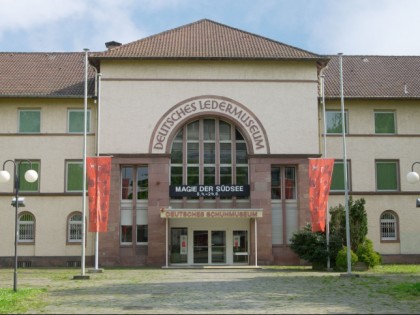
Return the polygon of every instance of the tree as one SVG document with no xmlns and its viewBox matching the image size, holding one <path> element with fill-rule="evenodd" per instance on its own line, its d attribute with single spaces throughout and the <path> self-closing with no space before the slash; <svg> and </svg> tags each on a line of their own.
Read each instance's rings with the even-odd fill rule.
<svg viewBox="0 0 420 315">
<path fill-rule="evenodd" d="M 349 214 L 350 236 L 350 246 L 352 251 L 357 252 L 359 245 L 365 242 L 368 231 L 367 220 L 367 215 L 365 209 L 365 199 L 363 198 L 354 201 L 351 196 L 348 201 Z M 345 208 L 341 203 L 337 206 L 330 209 L 331 218 L 330 221 L 330 234 L 335 236 L 337 239 L 341 240 L 343 246 L 346 246 L 346 229 Z"/>
</svg>

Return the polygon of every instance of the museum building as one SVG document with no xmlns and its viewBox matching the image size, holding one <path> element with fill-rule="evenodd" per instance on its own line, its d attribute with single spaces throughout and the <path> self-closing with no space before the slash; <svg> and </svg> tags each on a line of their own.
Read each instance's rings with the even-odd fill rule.
<svg viewBox="0 0 420 315">
<path fill-rule="evenodd" d="M 19 209 L 18 253 L 20 266 L 76 266 L 80 264 L 83 229 L 82 201 L 83 180 L 84 103 L 87 95 L 87 156 L 112 157 L 107 232 L 99 232 L 97 255 L 101 266 L 117 266 L 288 265 L 304 263 L 289 249 L 290 237 L 310 221 L 308 167 L 310 158 L 329 157 L 335 159 L 329 206 L 344 204 L 343 139 L 346 138 L 348 190 L 353 199 L 365 198 L 368 217 L 368 235 L 386 262 L 420 262 L 420 213 L 415 204 L 420 186 L 409 184 L 404 178 L 420 155 L 420 76 L 420 56 L 342 56 L 345 110 L 344 138 L 342 124 L 339 56 L 320 55 L 209 20 L 205 19 L 126 44 L 109 41 L 104 52 L 41 53 L 0 52 L 0 162 L 13 159 L 19 167 L 20 194 L 25 197 L 26 206 Z M 0 184 L 0 234 L 0 266 L 12 266 L 14 251 L 14 210 L 10 205 L 14 184 Z M 88 265 L 94 264 L 96 234 L 86 231 L 86 256 Z M 36 183 L 25 183 L 23 175 L 30 165 L 21 162 L 30 160 L 39 177 Z M 89 62 L 85 81 L 86 58 Z"/>
</svg>

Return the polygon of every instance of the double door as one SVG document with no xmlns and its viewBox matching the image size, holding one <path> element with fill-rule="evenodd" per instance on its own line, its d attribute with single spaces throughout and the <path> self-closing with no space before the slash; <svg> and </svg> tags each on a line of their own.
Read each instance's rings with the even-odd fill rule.
<svg viewBox="0 0 420 315">
<path fill-rule="evenodd" d="M 226 231 L 216 231 L 198 230 L 194 230 L 193 233 L 193 264 L 215 264 L 219 263 L 226 264 Z"/>
</svg>

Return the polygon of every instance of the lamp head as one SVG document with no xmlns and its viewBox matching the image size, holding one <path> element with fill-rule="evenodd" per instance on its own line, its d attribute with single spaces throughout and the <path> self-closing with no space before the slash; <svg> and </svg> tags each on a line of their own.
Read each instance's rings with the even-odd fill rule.
<svg viewBox="0 0 420 315">
<path fill-rule="evenodd" d="M 35 182 L 38 178 L 38 173 L 34 170 L 30 170 L 26 171 L 24 176 L 26 181 L 30 183 L 31 183 Z"/>
<path fill-rule="evenodd" d="M 415 172 L 412 171 L 407 174 L 406 178 L 409 183 L 413 184 L 419 181 L 420 179 L 419 174 Z"/>
<path fill-rule="evenodd" d="M 9 172 L 5 171 L 7 170 L 3 170 L 1 171 L 0 172 L 0 183 L 5 183 L 9 181 L 11 177 Z"/>
</svg>

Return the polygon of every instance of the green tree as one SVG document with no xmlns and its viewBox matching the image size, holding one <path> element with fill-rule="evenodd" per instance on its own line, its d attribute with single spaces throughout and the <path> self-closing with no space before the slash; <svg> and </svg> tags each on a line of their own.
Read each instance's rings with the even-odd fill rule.
<svg viewBox="0 0 420 315">
<path fill-rule="evenodd" d="M 367 220 L 367 215 L 365 209 L 365 199 L 363 198 L 354 201 L 351 196 L 348 201 L 349 214 L 350 236 L 350 246 L 352 251 L 357 252 L 358 246 L 365 242 L 368 231 Z M 330 221 L 330 234 L 334 235 L 336 239 L 341 240 L 343 246 L 346 246 L 346 221 L 345 208 L 341 203 L 339 205 L 330 209 L 331 218 Z"/>
</svg>

